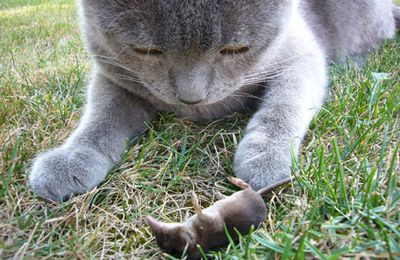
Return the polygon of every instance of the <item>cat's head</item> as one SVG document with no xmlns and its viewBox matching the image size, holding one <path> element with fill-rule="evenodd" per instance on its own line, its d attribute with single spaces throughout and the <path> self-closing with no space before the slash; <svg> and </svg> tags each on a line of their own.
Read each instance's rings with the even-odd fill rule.
<svg viewBox="0 0 400 260">
<path fill-rule="evenodd" d="M 247 83 L 244 79 L 255 70 L 260 59 L 281 31 L 285 20 L 289 17 L 293 0 L 143 0 L 79 0 L 85 39 L 96 60 L 119 66 L 131 72 L 132 80 L 141 82 L 153 95 L 167 103 L 177 105 L 192 104 L 210 104 L 220 101 Z"/>
</svg>

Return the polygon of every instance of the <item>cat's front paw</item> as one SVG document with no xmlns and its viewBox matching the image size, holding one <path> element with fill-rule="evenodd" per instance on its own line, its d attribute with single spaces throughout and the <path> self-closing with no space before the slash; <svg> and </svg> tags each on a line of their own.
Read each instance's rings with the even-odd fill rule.
<svg viewBox="0 0 400 260">
<path fill-rule="evenodd" d="M 82 194 L 93 188 L 103 181 L 109 168 L 112 163 L 110 159 L 93 149 L 87 148 L 72 149 L 56 148 L 38 156 L 34 162 L 29 175 L 29 183 L 35 193 L 44 198 L 54 201 L 65 201 L 72 195 Z"/>
<path fill-rule="evenodd" d="M 266 142 L 267 139 L 261 134 L 254 133 L 252 134 L 246 135 L 239 145 L 235 155 L 234 164 L 234 172 L 236 176 L 251 185 L 254 190 L 258 190 L 265 187 L 273 184 L 290 176 L 291 168 L 291 161 L 290 144 L 275 144 L 272 142 Z"/>
</svg>

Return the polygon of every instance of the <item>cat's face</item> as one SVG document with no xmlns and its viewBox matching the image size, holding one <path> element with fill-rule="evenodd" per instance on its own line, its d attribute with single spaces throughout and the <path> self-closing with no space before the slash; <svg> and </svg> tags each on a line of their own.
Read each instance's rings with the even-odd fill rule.
<svg viewBox="0 0 400 260">
<path fill-rule="evenodd" d="M 257 63 L 279 33 L 283 20 L 287 18 L 292 0 L 125 0 L 80 0 L 83 12 L 85 38 L 96 59 L 122 67 L 132 75 L 132 80 L 141 82 L 153 95 L 167 103 L 177 105 L 192 104 L 209 104 L 217 102 L 227 97 L 246 83 L 245 77 L 257 70 Z M 122 75 L 112 75 L 117 78 Z"/>
</svg>

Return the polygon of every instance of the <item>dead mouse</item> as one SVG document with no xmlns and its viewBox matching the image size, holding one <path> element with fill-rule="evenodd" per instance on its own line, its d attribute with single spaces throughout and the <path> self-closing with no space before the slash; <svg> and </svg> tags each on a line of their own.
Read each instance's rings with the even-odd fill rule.
<svg viewBox="0 0 400 260">
<path fill-rule="evenodd" d="M 181 256 L 186 252 L 188 259 L 200 259 L 201 255 L 198 246 L 205 252 L 211 249 L 229 244 L 226 234 L 224 225 L 233 239 L 237 239 L 238 236 L 235 229 L 242 234 L 247 234 L 252 226 L 256 228 L 265 221 L 267 214 L 267 209 L 261 195 L 265 195 L 281 185 L 291 182 L 293 178 L 288 178 L 270 186 L 264 188 L 256 192 L 245 182 L 237 178 L 231 178 L 228 179 L 237 186 L 243 189 L 223 199 L 218 201 L 213 205 L 203 210 L 199 205 L 195 194 L 193 197 L 193 204 L 196 214 L 182 223 L 166 223 L 160 222 L 149 216 L 143 218 L 154 234 L 159 247 L 170 255 Z"/>
</svg>

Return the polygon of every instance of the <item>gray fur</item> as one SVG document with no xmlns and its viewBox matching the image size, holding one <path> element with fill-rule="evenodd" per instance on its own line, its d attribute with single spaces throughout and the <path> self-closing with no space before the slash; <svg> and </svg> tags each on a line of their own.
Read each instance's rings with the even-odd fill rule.
<svg viewBox="0 0 400 260">
<path fill-rule="evenodd" d="M 83 193 L 99 184 L 124 151 L 126 140 L 145 132 L 145 124 L 156 111 L 168 111 L 196 120 L 211 120 L 236 111 L 243 111 L 257 104 L 258 110 L 248 124 L 245 135 L 237 150 L 234 162 L 234 170 L 236 175 L 250 184 L 256 190 L 290 176 L 291 151 L 297 154 L 308 125 L 325 98 L 327 85 L 326 66 L 327 61 L 341 55 L 353 56 L 366 53 L 384 40 L 392 37 L 395 32 L 395 16 L 399 20 L 399 12 L 389 0 L 247 0 L 240 1 L 229 0 L 78 0 L 84 40 L 88 49 L 93 55 L 94 66 L 84 115 L 79 126 L 63 145 L 38 156 L 34 161 L 29 178 L 31 186 L 37 194 L 52 200 L 64 200 L 72 194 Z M 226 46 L 244 46 L 250 48 L 247 52 L 232 54 L 219 53 Z M 163 51 L 160 55 L 142 55 L 136 51 L 148 47 Z"/>
<path fill-rule="evenodd" d="M 395 19 L 396 23 L 396 27 L 399 28 L 400 28 L 400 7 L 395 6 L 393 9 L 393 15 Z"/>
</svg>

